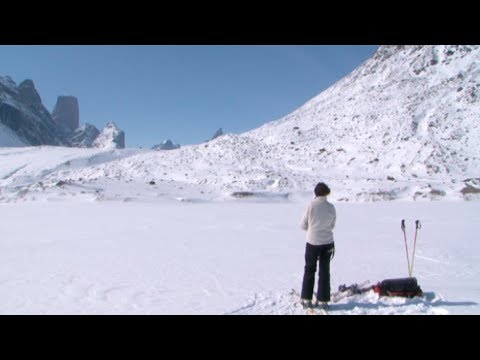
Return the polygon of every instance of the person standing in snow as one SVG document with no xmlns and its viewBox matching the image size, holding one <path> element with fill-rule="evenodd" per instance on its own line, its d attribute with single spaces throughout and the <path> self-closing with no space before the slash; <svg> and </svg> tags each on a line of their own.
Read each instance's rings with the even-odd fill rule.
<svg viewBox="0 0 480 360">
<path fill-rule="evenodd" d="M 314 189 L 315 197 L 308 207 L 301 222 L 301 228 L 306 231 L 305 267 L 304 272 L 301 295 L 301 303 L 304 308 L 318 307 L 326 309 L 330 300 L 330 262 L 334 255 L 335 249 L 333 234 L 333 230 L 336 222 L 336 212 L 335 208 L 331 203 L 327 201 L 327 197 L 330 193 L 330 189 L 325 183 L 321 182 L 316 185 Z M 317 303 L 312 304 L 315 276 L 317 268 L 317 262 L 319 262 L 319 273 L 317 295 Z"/>
</svg>

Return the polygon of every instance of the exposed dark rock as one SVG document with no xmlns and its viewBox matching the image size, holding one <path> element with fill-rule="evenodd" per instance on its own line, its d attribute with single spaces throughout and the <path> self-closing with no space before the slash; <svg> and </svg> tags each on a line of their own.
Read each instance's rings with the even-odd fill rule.
<svg viewBox="0 0 480 360">
<path fill-rule="evenodd" d="M 76 130 L 79 126 L 79 111 L 78 98 L 71 96 L 58 96 L 56 104 L 52 114 L 54 120 L 59 124 L 63 124 L 67 126 L 72 130 Z"/>
<path fill-rule="evenodd" d="M 222 128 L 219 128 L 214 134 L 211 140 L 212 140 L 220 136 L 224 135 Z"/>
<path fill-rule="evenodd" d="M 0 122 L 14 131 L 16 135 L 30 145 L 65 145 L 64 140 L 56 125 L 47 109 L 42 105 L 41 100 L 31 80 L 26 80 L 17 87 L 13 81 L 9 78 L 0 77 Z"/>
<path fill-rule="evenodd" d="M 68 183 L 62 180 L 58 182 L 57 181 L 56 186 L 61 187 L 63 187 Z"/>
<path fill-rule="evenodd" d="M 241 191 L 237 192 L 233 192 L 232 195 L 233 197 L 242 198 L 247 197 L 251 197 L 255 195 L 254 193 L 245 191 Z"/>
<path fill-rule="evenodd" d="M 87 123 L 74 131 L 68 138 L 68 144 L 73 147 L 88 148 L 92 147 L 93 143 L 100 133 L 100 131 L 93 125 Z"/>
<path fill-rule="evenodd" d="M 41 98 L 35 88 L 33 81 L 29 79 L 26 79 L 28 80 L 24 80 L 18 87 L 19 93 L 20 102 L 21 101 L 28 106 L 41 106 L 42 104 Z"/>
</svg>

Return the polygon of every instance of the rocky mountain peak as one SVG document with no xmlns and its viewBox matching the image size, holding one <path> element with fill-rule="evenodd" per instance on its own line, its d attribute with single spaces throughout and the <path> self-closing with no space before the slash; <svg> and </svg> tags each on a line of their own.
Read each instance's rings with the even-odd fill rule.
<svg viewBox="0 0 480 360">
<path fill-rule="evenodd" d="M 27 106 L 38 106 L 42 105 L 42 102 L 40 96 L 37 91 L 32 80 L 28 79 L 20 83 L 18 87 L 19 97 L 20 95 L 20 100 L 24 102 Z"/>
<path fill-rule="evenodd" d="M 62 124 L 67 126 L 73 131 L 79 127 L 79 108 L 78 99 L 73 96 L 58 96 L 56 104 L 52 114 L 53 118 L 58 124 Z"/>
<path fill-rule="evenodd" d="M 119 128 L 113 121 L 109 121 L 103 129 L 95 140 L 92 145 L 93 147 L 102 148 L 118 148 L 120 149 L 125 148 L 125 135 L 124 131 Z"/>
</svg>

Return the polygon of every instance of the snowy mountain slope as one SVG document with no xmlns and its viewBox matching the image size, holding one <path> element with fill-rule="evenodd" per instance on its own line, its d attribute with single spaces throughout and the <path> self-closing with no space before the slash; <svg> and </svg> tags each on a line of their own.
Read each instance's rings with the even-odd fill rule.
<svg viewBox="0 0 480 360">
<path fill-rule="evenodd" d="M 246 134 L 273 145 L 280 152 L 291 140 L 299 149 L 295 161 L 319 162 L 325 168 L 342 165 L 344 171 L 351 175 L 371 176 L 378 173 L 407 178 L 414 176 L 434 177 L 467 176 L 480 168 L 480 139 L 479 120 L 480 102 L 477 93 L 480 86 L 480 46 L 389 46 L 380 48 L 374 56 L 351 74 L 310 101 L 296 111 L 277 122 L 273 122 Z"/>
<path fill-rule="evenodd" d="M 480 104 L 477 92 L 480 85 L 480 46 L 406 46 L 402 47 L 381 47 L 374 57 L 369 60 L 348 76 L 310 101 L 293 113 L 278 121 L 270 123 L 245 134 L 270 145 L 276 157 L 304 167 L 313 166 L 330 173 L 334 169 L 344 177 L 386 179 L 388 175 L 396 180 L 413 180 L 421 178 L 425 181 L 453 182 L 478 176 L 480 168 Z"/>
<path fill-rule="evenodd" d="M 74 181 L 65 175 L 77 169 L 83 169 L 106 162 L 113 161 L 122 157 L 127 157 L 142 151 L 137 149 L 130 150 L 106 149 L 84 149 L 61 147 L 40 146 L 34 147 L 0 148 L 0 202 L 35 200 L 45 198 L 54 198 L 59 194 L 61 199 L 65 193 L 65 187 Z M 100 190 L 98 186 L 85 185 L 86 179 L 75 178 L 74 188 L 69 194 L 73 197 L 84 193 L 89 198 L 89 194 L 97 194 Z"/>
<path fill-rule="evenodd" d="M 15 132 L 14 132 L 8 127 L 0 123 L 0 146 L 9 147 L 15 147 L 26 146 L 26 143 L 19 138 Z"/>
</svg>

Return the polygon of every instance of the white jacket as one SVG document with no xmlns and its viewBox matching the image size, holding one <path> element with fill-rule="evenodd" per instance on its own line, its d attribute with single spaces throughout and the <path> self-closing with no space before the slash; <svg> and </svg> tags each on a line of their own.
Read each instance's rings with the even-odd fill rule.
<svg viewBox="0 0 480 360">
<path fill-rule="evenodd" d="M 336 211 L 334 206 L 326 200 L 326 196 L 319 197 L 316 197 L 309 205 L 303 217 L 301 224 L 301 228 L 307 231 L 306 236 L 307 242 L 313 245 L 322 245 L 334 242 L 333 234 L 332 230 L 334 229 L 336 221 Z"/>
</svg>

